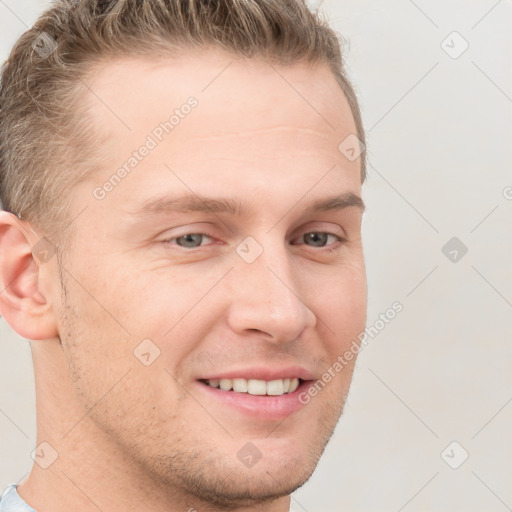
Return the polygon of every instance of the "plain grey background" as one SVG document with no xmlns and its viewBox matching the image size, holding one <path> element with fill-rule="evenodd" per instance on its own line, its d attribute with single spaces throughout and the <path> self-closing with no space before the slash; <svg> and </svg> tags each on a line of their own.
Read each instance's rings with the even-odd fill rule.
<svg viewBox="0 0 512 512">
<path fill-rule="evenodd" d="M 405 308 L 361 351 L 345 412 L 313 478 L 292 497 L 292 509 L 297 512 L 434 510 L 439 511 L 501 511 L 512 508 L 512 436 L 512 348 L 509 337 L 512 330 L 512 173 L 511 0 L 416 0 L 329 0 L 310 3 L 326 13 L 336 30 L 346 38 L 345 56 L 359 96 L 368 137 L 369 173 L 362 195 L 368 206 L 363 225 L 369 292 L 368 325 L 372 325 L 397 300 Z M 32 465 L 30 454 L 35 446 L 35 396 L 29 344 L 0 319 L 0 488 L 24 479 Z M 50 2 L 31 0 L 0 0 L 0 57 L 3 62 L 14 42 Z"/>
</svg>

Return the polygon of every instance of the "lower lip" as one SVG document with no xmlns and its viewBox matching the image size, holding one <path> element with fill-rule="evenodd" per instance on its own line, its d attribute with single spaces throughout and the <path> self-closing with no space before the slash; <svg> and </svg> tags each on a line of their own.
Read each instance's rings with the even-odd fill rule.
<svg viewBox="0 0 512 512">
<path fill-rule="evenodd" d="M 265 420 L 282 420 L 301 409 L 306 405 L 299 401 L 299 395 L 307 390 L 312 385 L 313 381 L 303 381 L 294 392 L 285 394 L 279 396 L 259 395 L 252 395 L 248 393 L 240 393 L 232 391 L 225 391 L 218 388 L 214 388 L 197 380 L 196 384 L 200 392 L 206 394 L 210 399 L 214 399 L 223 404 L 231 408 L 237 409 L 241 412 L 254 418 Z"/>
</svg>

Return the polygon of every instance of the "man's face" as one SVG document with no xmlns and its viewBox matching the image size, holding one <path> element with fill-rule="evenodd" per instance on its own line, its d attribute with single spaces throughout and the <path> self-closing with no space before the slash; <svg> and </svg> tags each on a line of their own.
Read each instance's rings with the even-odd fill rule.
<svg viewBox="0 0 512 512">
<path fill-rule="evenodd" d="M 357 207 L 312 209 L 317 202 L 361 192 L 359 160 L 350 161 L 337 149 L 341 141 L 356 131 L 347 101 L 327 66 L 272 67 L 263 61 L 237 61 L 223 53 L 207 52 L 172 61 L 112 61 L 100 69 L 88 85 L 94 92 L 84 98 L 96 130 L 107 138 L 102 169 L 73 189 L 73 244 L 64 255 L 62 310 L 56 319 L 79 405 L 89 412 L 86 419 L 107 451 L 109 443 L 125 455 L 130 472 L 150 475 L 155 481 L 190 492 L 200 498 L 226 504 L 289 494 L 309 478 L 340 416 L 351 379 L 354 360 L 304 406 L 297 397 L 334 364 L 364 328 L 366 316 L 366 281 L 360 230 L 362 211 Z M 250 393 L 210 387 L 221 379 L 247 379 Z M 240 205 L 237 210 L 218 208 L 211 198 Z M 300 377 L 299 389 L 281 395 L 287 384 Z M 110 185 L 105 184 L 137 152 L 136 166 L 133 159 Z M 177 110 L 173 129 L 160 127 Z M 203 208 L 186 210 L 194 202 Z M 258 381 L 281 381 L 267 386 Z"/>
</svg>

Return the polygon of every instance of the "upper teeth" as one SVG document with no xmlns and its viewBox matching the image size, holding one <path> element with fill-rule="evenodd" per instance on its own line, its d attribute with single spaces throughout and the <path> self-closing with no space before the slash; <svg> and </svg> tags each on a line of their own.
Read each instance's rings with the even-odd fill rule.
<svg viewBox="0 0 512 512">
<path fill-rule="evenodd" d="M 236 378 L 234 379 L 212 379 L 205 381 L 209 386 L 226 391 L 232 390 L 236 392 L 247 393 L 254 395 L 271 395 L 276 396 L 293 392 L 299 387 L 299 378 L 290 378 L 268 381 L 253 379 Z"/>
</svg>

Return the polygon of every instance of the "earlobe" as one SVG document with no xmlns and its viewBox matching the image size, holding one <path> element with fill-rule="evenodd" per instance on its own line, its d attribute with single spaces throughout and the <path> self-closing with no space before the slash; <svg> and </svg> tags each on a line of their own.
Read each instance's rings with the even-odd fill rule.
<svg viewBox="0 0 512 512">
<path fill-rule="evenodd" d="M 37 237 L 30 229 L 27 223 L 19 220 L 13 213 L 2 211 L 0 215 L 0 312 L 12 328 L 22 337 L 33 340 L 46 339 L 57 336 L 57 326 L 51 305 L 51 297 L 41 289 L 43 273 L 47 276 L 51 269 L 43 266 L 50 264 L 46 259 L 37 258 L 40 247 Z"/>
</svg>

